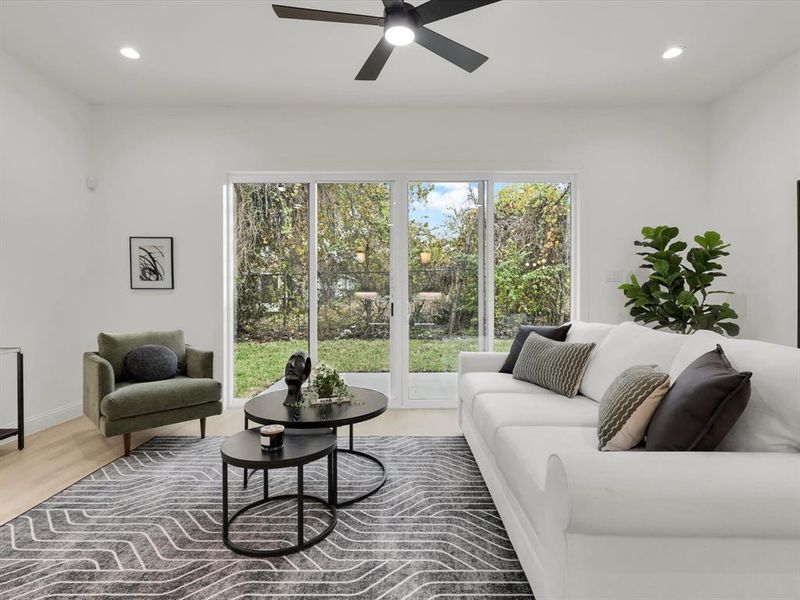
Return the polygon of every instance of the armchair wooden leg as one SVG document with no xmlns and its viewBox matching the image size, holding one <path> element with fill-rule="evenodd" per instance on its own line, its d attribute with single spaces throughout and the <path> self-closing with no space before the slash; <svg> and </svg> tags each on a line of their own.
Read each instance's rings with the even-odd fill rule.
<svg viewBox="0 0 800 600">
<path fill-rule="evenodd" d="M 123 433 L 124 452 L 124 456 L 130 456 L 131 446 L 131 434 L 129 433 L 125 433 L 124 435 Z"/>
<path fill-rule="evenodd" d="M 204 439 L 206 434 L 206 418 L 204 418 L 206 417 L 200 418 L 200 431 L 201 439 Z"/>
</svg>

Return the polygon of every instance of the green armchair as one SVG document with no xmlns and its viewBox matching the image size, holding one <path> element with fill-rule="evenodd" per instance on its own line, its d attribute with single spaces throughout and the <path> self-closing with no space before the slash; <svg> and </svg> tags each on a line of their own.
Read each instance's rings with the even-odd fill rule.
<svg viewBox="0 0 800 600">
<path fill-rule="evenodd" d="M 84 414 L 96 424 L 104 437 L 123 435 L 125 457 L 130 454 L 130 432 L 196 419 L 200 420 L 201 437 L 205 437 L 205 421 L 208 416 L 222 414 L 221 384 L 213 379 L 213 352 L 196 349 L 185 344 L 183 330 L 169 331 L 151 331 L 139 333 L 99 333 L 98 338 L 98 351 L 83 353 L 83 404 Z M 128 381 L 123 361 L 128 352 L 145 344 L 162 345 L 172 349 L 178 356 L 179 374 L 171 379 L 149 382 Z"/>
</svg>

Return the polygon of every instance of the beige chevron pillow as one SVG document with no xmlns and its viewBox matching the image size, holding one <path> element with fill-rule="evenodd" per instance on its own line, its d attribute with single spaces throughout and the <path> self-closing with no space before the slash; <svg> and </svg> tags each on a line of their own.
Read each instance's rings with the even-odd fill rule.
<svg viewBox="0 0 800 600">
<path fill-rule="evenodd" d="M 551 340 L 532 332 L 525 341 L 513 371 L 513 378 L 530 382 L 570 398 L 574 397 L 577 393 L 591 354 L 595 346 L 595 343 L 568 343 Z"/>
<path fill-rule="evenodd" d="M 617 376 L 606 391 L 599 404 L 598 432 L 599 450 L 606 451 L 628 450 L 639 444 L 644 438 L 648 426 L 659 404 L 669 389 L 669 375 L 656 370 L 654 366 L 645 365 L 630 367 Z"/>
</svg>

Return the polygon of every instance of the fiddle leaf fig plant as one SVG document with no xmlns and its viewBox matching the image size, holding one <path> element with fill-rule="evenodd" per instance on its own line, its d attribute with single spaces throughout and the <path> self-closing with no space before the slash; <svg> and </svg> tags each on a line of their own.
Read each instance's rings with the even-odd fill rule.
<svg viewBox="0 0 800 600">
<path fill-rule="evenodd" d="M 711 289 L 718 278 L 726 277 L 718 260 L 729 255 L 728 244 L 724 243 L 719 233 L 710 230 L 694 237 L 695 246 L 689 249 L 688 243 L 676 239 L 679 234 L 678 227 L 663 226 L 643 227 L 642 232 L 643 240 L 634 241 L 634 245 L 644 249 L 636 254 L 644 258 L 640 268 L 651 271 L 647 280 L 641 283 L 633 274 L 630 281 L 619 286 L 628 300 L 625 305 L 636 322 L 651 324 L 657 329 L 669 329 L 679 333 L 689 333 L 699 330 L 710 330 L 731 336 L 738 336 L 740 327 L 732 321 L 739 317 L 729 303 L 714 304 L 709 301 L 713 295 L 721 294 L 732 295 L 730 291 Z"/>
</svg>

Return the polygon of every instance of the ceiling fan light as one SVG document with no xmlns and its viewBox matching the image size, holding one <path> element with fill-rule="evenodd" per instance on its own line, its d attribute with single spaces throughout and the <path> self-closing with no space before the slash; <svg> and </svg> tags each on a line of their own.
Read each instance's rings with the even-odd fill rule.
<svg viewBox="0 0 800 600">
<path fill-rule="evenodd" d="M 414 31 L 409 27 L 402 25 L 397 25 L 386 28 L 384 36 L 386 40 L 391 44 L 395 46 L 405 46 L 410 44 L 414 41 L 415 37 Z"/>
</svg>

